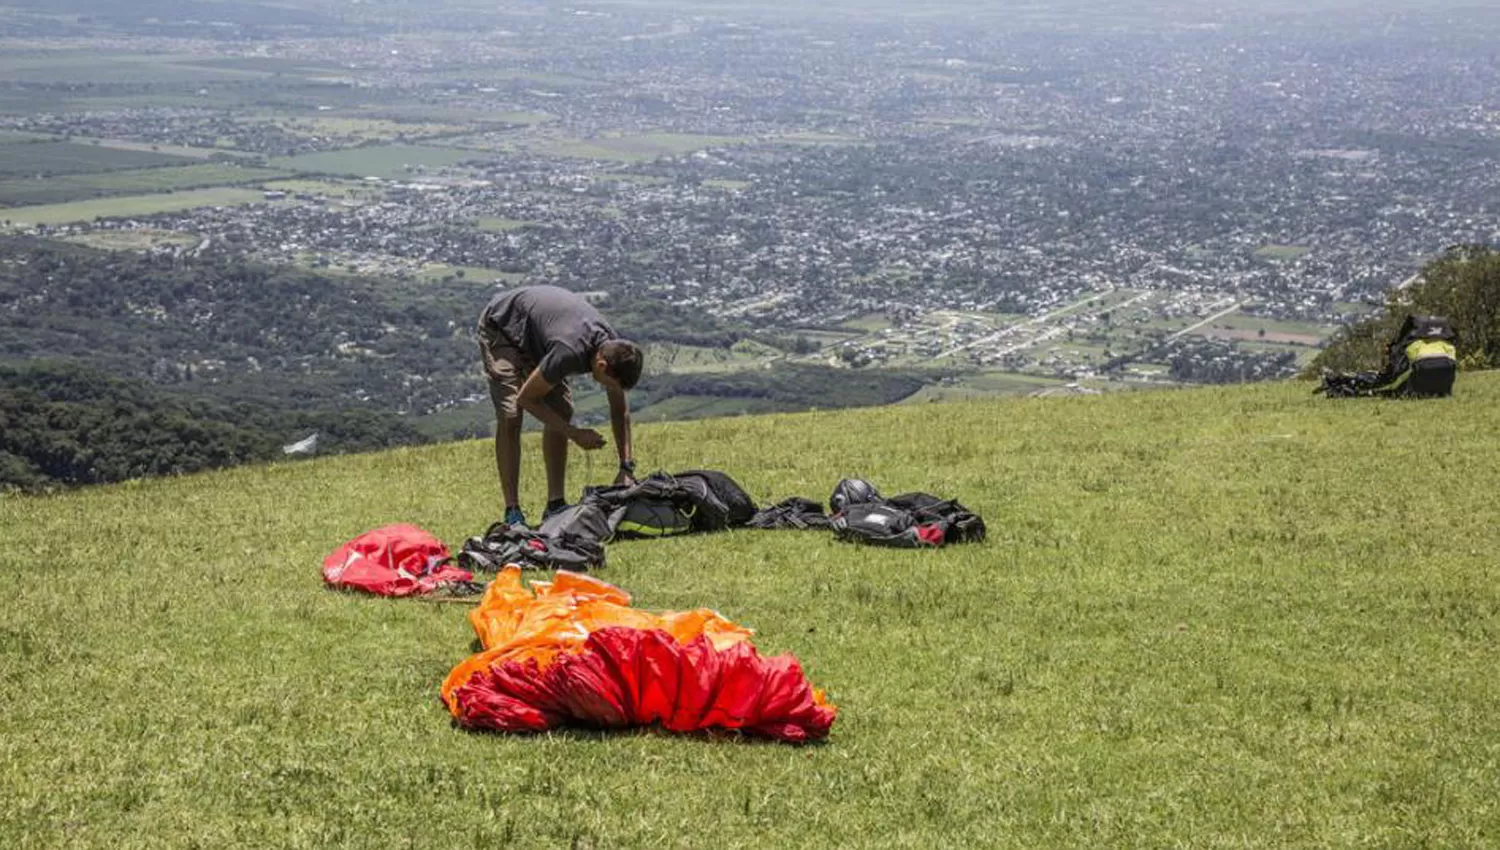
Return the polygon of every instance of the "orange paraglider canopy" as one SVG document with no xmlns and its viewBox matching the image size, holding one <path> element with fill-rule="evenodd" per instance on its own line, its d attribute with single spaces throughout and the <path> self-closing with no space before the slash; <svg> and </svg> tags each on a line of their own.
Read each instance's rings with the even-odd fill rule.
<svg viewBox="0 0 1500 850">
<path fill-rule="evenodd" d="M 523 587 L 520 569 L 508 567 L 497 576 L 469 616 L 484 649 L 457 665 L 444 680 L 440 695 L 458 722 L 468 728 L 534 732 L 570 724 L 605 728 L 658 725 L 675 733 L 718 728 L 798 742 L 826 737 L 837 710 L 808 682 L 795 658 L 788 656 L 762 658 L 749 640 L 751 632 L 711 610 L 653 613 L 631 607 L 627 592 L 588 576 L 559 571 L 552 581 L 534 581 Z"/>
</svg>

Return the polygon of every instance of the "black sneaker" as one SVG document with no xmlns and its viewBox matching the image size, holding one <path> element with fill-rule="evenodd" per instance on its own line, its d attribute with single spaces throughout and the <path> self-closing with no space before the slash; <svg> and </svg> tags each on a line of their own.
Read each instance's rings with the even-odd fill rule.
<svg viewBox="0 0 1500 850">
<path fill-rule="evenodd" d="M 543 523 L 551 517 L 569 509 L 572 505 L 564 503 L 559 505 L 546 507 L 543 512 L 542 517 Z"/>
</svg>

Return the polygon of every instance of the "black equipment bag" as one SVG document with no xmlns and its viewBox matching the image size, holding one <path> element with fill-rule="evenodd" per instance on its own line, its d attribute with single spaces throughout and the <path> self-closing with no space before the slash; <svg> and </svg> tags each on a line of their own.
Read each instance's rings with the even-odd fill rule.
<svg viewBox="0 0 1500 850">
<path fill-rule="evenodd" d="M 982 519 L 954 500 L 946 500 L 921 492 L 901 494 L 886 500 L 861 502 L 850 505 L 832 518 L 832 526 L 836 537 L 841 540 L 902 548 L 918 548 L 937 547 L 952 543 L 982 541 L 985 536 L 985 526 Z"/>
<path fill-rule="evenodd" d="M 653 473 L 635 484 L 587 488 L 581 503 L 595 505 L 606 513 L 611 536 L 622 538 L 660 537 L 691 531 L 712 531 L 745 525 L 755 514 L 754 502 L 732 478 L 722 472 L 695 470 L 674 475 L 661 472 Z"/>
<path fill-rule="evenodd" d="M 1382 394 L 1424 398 L 1450 396 L 1457 368 L 1456 335 L 1447 319 L 1441 316 L 1412 314 L 1407 316 L 1388 348 L 1388 363 L 1383 383 L 1375 392 Z"/>
<path fill-rule="evenodd" d="M 698 508 L 694 516 L 694 530 L 717 530 L 746 525 L 758 510 L 755 502 L 733 478 L 723 472 L 711 470 L 687 470 L 673 476 L 679 484 L 690 489 Z M 707 493 L 697 490 L 700 481 L 706 487 Z"/>
<path fill-rule="evenodd" d="M 1458 367 L 1456 344 L 1457 336 L 1448 320 L 1442 316 L 1410 314 L 1387 345 L 1387 362 L 1382 372 L 1331 373 L 1326 371 L 1317 391 L 1331 398 L 1369 396 L 1425 398 L 1450 396 Z"/>
<path fill-rule="evenodd" d="M 919 526 L 937 522 L 943 526 L 945 543 L 974 542 L 982 541 L 986 535 L 986 527 L 981 517 L 969 510 L 955 499 L 944 499 L 922 492 L 912 492 L 891 497 L 887 503 L 911 511 L 915 523 Z"/>
<path fill-rule="evenodd" d="M 566 569 L 580 572 L 605 566 L 605 553 L 603 543 L 610 533 L 607 517 L 598 506 L 578 504 L 554 514 L 535 530 L 498 522 L 491 525 L 484 535 L 468 538 L 457 557 L 459 565 L 472 571 L 497 572 L 509 563 L 525 569 Z"/>
<path fill-rule="evenodd" d="M 860 502 L 849 506 L 832 517 L 831 526 L 837 538 L 841 540 L 907 548 L 915 548 L 926 545 L 941 545 L 941 541 L 925 540 L 917 534 L 912 515 L 905 510 L 880 502 Z"/>
<path fill-rule="evenodd" d="M 1403 395 L 1415 398 L 1431 398 L 1452 396 L 1452 388 L 1456 378 L 1457 365 L 1455 360 L 1439 356 L 1425 358 L 1412 362 L 1410 374 L 1401 389 Z"/>
</svg>

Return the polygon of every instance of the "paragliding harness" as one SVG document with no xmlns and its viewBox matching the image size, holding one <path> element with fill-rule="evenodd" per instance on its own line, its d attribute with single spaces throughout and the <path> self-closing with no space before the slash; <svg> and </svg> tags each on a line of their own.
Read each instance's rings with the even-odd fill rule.
<svg viewBox="0 0 1500 850">
<path fill-rule="evenodd" d="M 673 474 L 657 472 L 634 484 L 587 488 L 581 504 L 593 506 L 605 513 L 608 537 L 621 539 L 662 537 L 692 532 L 715 531 L 747 524 L 756 513 L 755 503 L 735 481 L 725 473 L 709 470 L 692 470 Z"/>
<path fill-rule="evenodd" d="M 459 563 L 469 569 L 496 573 L 509 563 L 528 569 L 565 569 L 579 572 L 605 566 L 605 544 L 613 539 L 652 538 L 745 525 L 756 512 L 755 504 L 739 485 L 725 473 L 708 470 L 693 470 L 674 474 L 655 473 L 634 484 L 586 488 L 581 502 L 550 516 L 536 529 L 496 522 L 482 535 L 467 539 L 458 557 Z"/>
<path fill-rule="evenodd" d="M 1450 396 L 1457 369 L 1455 334 L 1446 317 L 1426 315 L 1408 315 L 1395 336 L 1387 345 L 1387 364 L 1383 372 L 1331 373 L 1325 375 L 1317 391 L 1329 397 L 1383 396 L 1421 398 Z"/>
<path fill-rule="evenodd" d="M 955 500 L 940 498 L 923 492 L 912 492 L 885 499 L 878 498 L 849 504 L 832 516 L 831 524 L 836 538 L 840 540 L 901 548 L 939 547 L 951 543 L 982 541 L 986 530 L 982 519 Z"/>
<path fill-rule="evenodd" d="M 604 542 L 610 534 L 606 515 L 597 505 L 577 504 L 550 516 L 536 529 L 496 522 L 482 535 L 471 537 L 465 542 L 457 559 L 461 566 L 476 571 L 497 572 L 510 563 L 527 569 L 565 569 L 581 571 L 605 566 Z"/>
</svg>

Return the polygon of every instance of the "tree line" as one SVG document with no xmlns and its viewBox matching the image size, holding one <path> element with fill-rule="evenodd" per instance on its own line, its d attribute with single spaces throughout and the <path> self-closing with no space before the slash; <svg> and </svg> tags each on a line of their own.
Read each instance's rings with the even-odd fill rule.
<svg viewBox="0 0 1500 850">
<path fill-rule="evenodd" d="M 1340 331 L 1304 372 L 1307 377 L 1317 377 L 1324 369 L 1338 372 L 1377 371 L 1384 367 L 1387 356 L 1386 347 L 1408 314 L 1440 315 L 1449 318 L 1458 336 L 1456 347 L 1462 369 L 1486 369 L 1500 367 L 1500 253 L 1488 246 L 1454 246 L 1424 267 L 1412 285 L 1390 292 L 1381 311 Z"/>
<path fill-rule="evenodd" d="M 463 404 L 486 394 L 472 332 L 489 288 L 463 281 L 419 282 L 335 275 L 253 262 L 230 248 L 138 253 L 108 252 L 45 239 L 11 237 L 0 242 L 0 488 L 39 489 L 183 473 L 281 457 L 281 447 L 317 432 L 319 453 L 368 450 L 472 435 L 474 426 L 440 429 Z M 889 403 L 915 392 L 924 382 L 919 375 L 794 367 L 713 374 L 649 376 L 632 396 L 638 410 L 680 395 L 759 399 L 782 410 Z M 792 334 L 756 332 L 697 312 L 642 298 L 619 298 L 603 308 L 620 333 L 637 340 L 725 348 L 746 337 L 795 349 Z"/>
<path fill-rule="evenodd" d="M 140 381 L 110 377 L 78 363 L 43 361 L 22 366 L 0 365 L 0 488 L 35 490 L 57 486 L 104 483 L 149 476 L 180 474 L 282 457 L 281 447 L 289 435 L 319 433 L 320 448 L 334 452 L 376 449 L 422 441 L 416 430 L 402 419 L 368 410 L 293 410 L 266 403 L 230 402 L 184 395 Z"/>
</svg>

